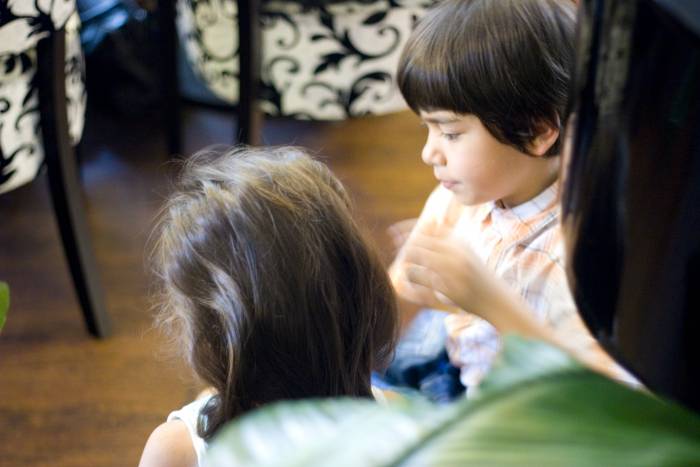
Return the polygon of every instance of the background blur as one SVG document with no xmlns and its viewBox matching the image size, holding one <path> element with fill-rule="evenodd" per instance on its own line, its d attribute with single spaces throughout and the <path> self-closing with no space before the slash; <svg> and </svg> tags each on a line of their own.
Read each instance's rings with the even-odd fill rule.
<svg viewBox="0 0 700 467">
<path fill-rule="evenodd" d="M 189 401 L 199 389 L 184 366 L 164 356 L 162 336 L 152 326 L 146 244 L 156 212 L 168 190 L 178 159 L 167 154 L 160 98 L 161 82 L 146 65 L 154 53 L 147 40 L 155 27 L 151 17 L 131 3 L 113 4 L 116 15 L 106 21 L 112 27 L 83 39 L 87 62 L 88 106 L 79 163 L 90 231 L 113 325 L 113 335 L 101 341 L 87 335 L 63 254 L 52 209 L 45 175 L 0 197 L 0 278 L 11 286 L 11 303 L 7 323 L 0 338 L 0 466 L 83 466 L 87 467 L 136 465 L 147 436 L 174 409 Z M 361 117 L 333 122 L 307 121 L 266 117 L 262 139 L 268 144 L 299 144 L 318 154 L 344 182 L 355 201 L 357 216 L 389 262 L 393 253 L 384 229 L 397 220 L 418 215 L 423 201 L 435 183 L 431 172 L 419 160 L 425 133 L 415 116 L 406 111 L 386 115 Z M 234 142 L 235 111 L 185 103 L 182 114 L 185 155 L 210 144 Z M 184 94 L 195 100 L 202 90 L 191 74 L 183 73 Z M 84 31 L 98 23 L 95 10 L 84 18 Z M 81 13 L 85 14 L 87 2 L 80 2 Z"/>
</svg>

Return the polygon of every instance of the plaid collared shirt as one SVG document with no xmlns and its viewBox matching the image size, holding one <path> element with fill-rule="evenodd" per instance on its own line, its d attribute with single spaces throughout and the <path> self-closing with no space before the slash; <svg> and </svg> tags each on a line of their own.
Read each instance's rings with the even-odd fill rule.
<svg viewBox="0 0 700 467">
<path fill-rule="evenodd" d="M 437 223 L 452 227 L 453 233 L 466 241 L 488 266 L 522 296 L 540 321 L 551 327 L 574 348 L 600 355 L 603 361 L 607 356 L 590 334 L 579 316 L 568 286 L 564 268 L 564 246 L 559 221 L 558 185 L 556 182 L 531 200 L 512 208 L 505 208 L 494 202 L 473 206 L 465 206 L 458 202 L 450 191 L 440 186 L 429 197 L 414 230 L 420 231 L 421 227 Z M 497 331 L 487 321 L 462 311 L 448 315 L 445 321 L 447 336 L 446 348 L 451 362 L 461 369 L 461 382 L 468 387 L 476 385 L 484 376 L 501 347 Z M 397 293 L 411 301 L 411 287 L 404 277 L 400 252 L 390 271 Z"/>
</svg>

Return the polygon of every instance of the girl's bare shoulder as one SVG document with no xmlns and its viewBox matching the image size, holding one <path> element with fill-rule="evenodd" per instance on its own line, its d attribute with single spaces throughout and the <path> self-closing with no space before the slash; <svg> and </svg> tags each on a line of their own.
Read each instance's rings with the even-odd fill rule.
<svg viewBox="0 0 700 467">
<path fill-rule="evenodd" d="M 157 427 L 151 434 L 144 448 L 139 465 L 139 467 L 197 467 L 197 457 L 186 424 L 179 420 L 173 420 L 164 423 Z"/>
</svg>

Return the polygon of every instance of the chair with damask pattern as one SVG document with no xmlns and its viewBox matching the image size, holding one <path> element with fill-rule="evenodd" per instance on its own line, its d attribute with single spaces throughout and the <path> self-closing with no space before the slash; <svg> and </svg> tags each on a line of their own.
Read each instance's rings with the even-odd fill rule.
<svg viewBox="0 0 700 467">
<path fill-rule="evenodd" d="M 395 84 L 394 74 L 403 44 L 417 20 L 436 0 L 263 0 L 177 0 L 177 32 L 189 64 L 203 83 L 224 102 L 239 105 L 239 142 L 258 143 L 260 134 L 260 117 L 256 114 L 259 108 L 268 115 L 317 120 L 337 120 L 373 114 L 378 115 L 404 109 L 405 105 Z M 178 130 L 171 134 L 171 140 L 177 148 Z M 176 119 L 177 111 L 171 108 L 167 114 Z M 178 123 L 171 120 L 170 129 L 176 128 Z M 176 12 L 174 8 L 168 13 L 174 17 Z M 175 95 L 177 89 L 171 88 L 171 95 Z"/>
<path fill-rule="evenodd" d="M 101 337 L 108 335 L 110 326 L 88 233 L 77 170 L 74 146 L 79 142 L 83 128 L 86 97 L 84 82 L 84 64 L 79 38 L 79 21 L 74 0 L 55 0 L 51 2 L 0 0 L 0 195 L 32 181 L 46 162 L 52 203 L 62 240 L 64 250 L 88 331 L 94 336 Z"/>
</svg>

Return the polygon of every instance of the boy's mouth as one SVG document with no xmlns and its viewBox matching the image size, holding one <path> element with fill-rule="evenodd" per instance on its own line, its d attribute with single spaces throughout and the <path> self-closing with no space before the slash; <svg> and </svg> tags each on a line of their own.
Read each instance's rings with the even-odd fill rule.
<svg viewBox="0 0 700 467">
<path fill-rule="evenodd" d="M 440 182 L 442 185 L 444 187 L 449 190 L 450 190 L 455 186 L 456 186 L 458 182 L 454 181 L 446 180 L 440 180 Z"/>
</svg>

